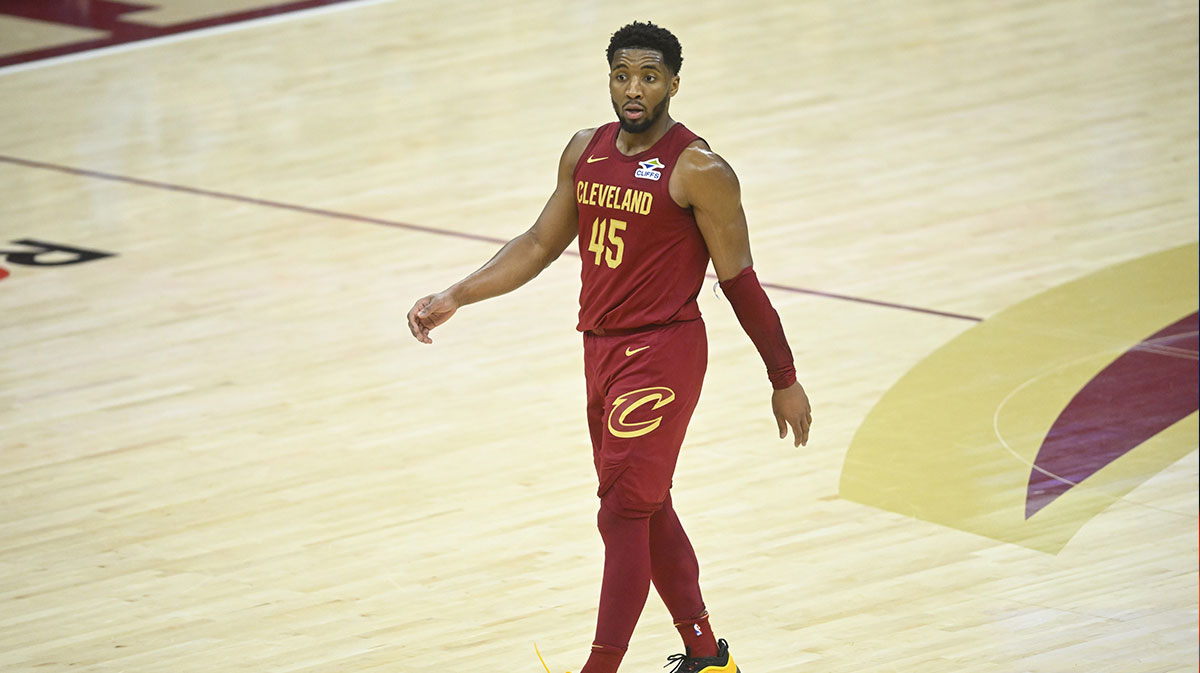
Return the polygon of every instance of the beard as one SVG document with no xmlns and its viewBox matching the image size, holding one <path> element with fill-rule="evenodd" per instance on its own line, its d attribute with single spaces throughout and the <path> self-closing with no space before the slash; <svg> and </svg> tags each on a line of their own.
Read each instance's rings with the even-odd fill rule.
<svg viewBox="0 0 1200 673">
<path fill-rule="evenodd" d="M 653 110 L 648 110 L 642 119 L 634 121 L 628 120 L 622 116 L 620 109 L 615 101 L 612 102 L 613 108 L 617 115 L 621 130 L 627 133 L 638 134 L 647 131 L 664 112 L 666 108 L 669 98 L 665 97 Z"/>
</svg>

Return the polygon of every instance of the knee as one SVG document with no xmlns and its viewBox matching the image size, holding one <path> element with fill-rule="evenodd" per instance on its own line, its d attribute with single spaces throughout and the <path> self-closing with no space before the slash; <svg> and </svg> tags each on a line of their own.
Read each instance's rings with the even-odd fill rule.
<svg viewBox="0 0 1200 673">
<path fill-rule="evenodd" d="M 616 498 L 601 498 L 601 504 L 597 516 L 597 524 L 602 536 L 607 538 L 610 534 L 630 528 L 643 527 L 649 528 L 649 521 L 652 514 L 643 512 L 637 509 L 630 509 L 621 505 Z"/>
<path fill-rule="evenodd" d="M 601 513 L 607 510 L 615 515 L 629 519 L 649 519 L 665 507 L 666 500 L 659 498 L 649 497 L 633 489 L 627 488 L 620 481 L 600 497 Z"/>
</svg>

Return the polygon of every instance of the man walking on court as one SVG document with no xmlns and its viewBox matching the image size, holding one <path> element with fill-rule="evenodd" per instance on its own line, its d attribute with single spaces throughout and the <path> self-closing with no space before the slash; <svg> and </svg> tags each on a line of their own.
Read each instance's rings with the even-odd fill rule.
<svg viewBox="0 0 1200 673">
<path fill-rule="evenodd" d="M 669 102 L 678 90 L 682 48 L 673 33 L 653 24 L 634 22 L 614 32 L 607 50 L 610 93 L 618 121 L 576 133 L 561 155 L 556 189 L 532 227 L 506 244 L 486 265 L 444 291 L 418 300 L 408 314 L 409 329 L 418 340 L 432 344 L 429 334 L 463 306 L 512 291 L 535 277 L 577 238 L 583 267 L 578 328 L 583 334 L 588 421 L 599 484 L 598 525 L 606 550 L 595 640 L 582 673 L 616 673 L 653 582 L 683 638 L 685 653 L 670 658 L 679 673 L 738 673 L 725 641 L 714 638 L 699 586 L 697 558 L 671 503 L 671 480 L 688 423 L 699 397 L 707 360 L 707 340 L 697 301 L 709 260 L 738 319 L 763 358 L 773 390 L 772 407 L 782 439 L 790 424 L 797 446 L 806 443 L 811 422 L 810 402 L 795 376 L 792 356 L 778 317 L 754 274 L 739 185 L 733 170 L 706 142 L 669 116 Z"/>
</svg>

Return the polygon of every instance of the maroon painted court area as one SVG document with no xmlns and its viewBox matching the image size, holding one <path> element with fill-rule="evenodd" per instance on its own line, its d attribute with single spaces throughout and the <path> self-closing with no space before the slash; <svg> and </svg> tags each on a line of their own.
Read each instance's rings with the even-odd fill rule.
<svg viewBox="0 0 1200 673">
<path fill-rule="evenodd" d="M 0 56 L 1 67 L 186 32 L 349 1 L 345 0 L 310 0 L 279 3 L 256 9 L 215 16 L 173 25 L 159 26 L 138 23 L 136 15 L 125 17 L 140 10 L 157 8 L 161 4 L 154 2 L 121 2 L 109 0 L 0 0 L 0 14 L 54 24 L 104 31 L 109 36 L 67 44 Z"/>
<path fill-rule="evenodd" d="M 1198 389 L 1200 338 L 1197 313 L 1192 313 L 1150 336 L 1119 357 L 1083 387 L 1060 414 L 1040 447 L 1027 487 L 1026 518 L 1031 517 L 1071 488 L 1167 428 L 1200 408 L 1200 393 Z"/>
</svg>

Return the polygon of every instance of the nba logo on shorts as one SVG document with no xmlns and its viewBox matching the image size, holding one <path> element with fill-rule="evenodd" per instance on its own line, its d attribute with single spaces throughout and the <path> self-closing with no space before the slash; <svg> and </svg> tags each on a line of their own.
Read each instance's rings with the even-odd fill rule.
<svg viewBox="0 0 1200 673">
<path fill-rule="evenodd" d="M 639 162 L 639 168 L 635 172 L 635 177 L 656 181 L 660 180 L 661 176 L 660 169 L 666 166 L 660 162 L 658 158 L 650 159 L 652 160 Z"/>
<path fill-rule="evenodd" d="M 698 637 L 703 636 L 703 633 L 701 627 L 697 624 L 694 623 L 693 626 L 695 632 Z"/>
</svg>

